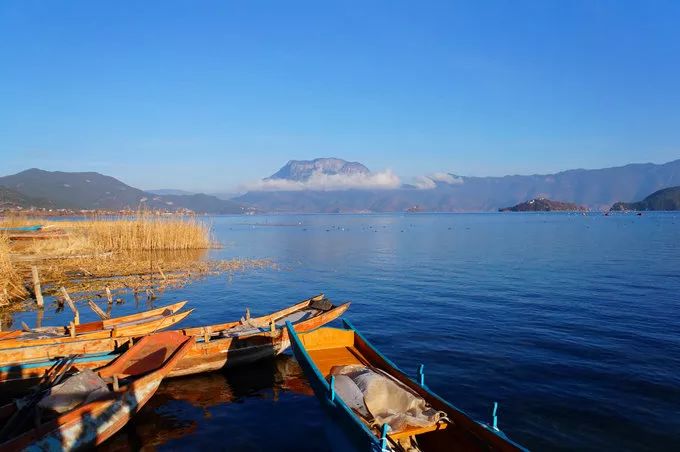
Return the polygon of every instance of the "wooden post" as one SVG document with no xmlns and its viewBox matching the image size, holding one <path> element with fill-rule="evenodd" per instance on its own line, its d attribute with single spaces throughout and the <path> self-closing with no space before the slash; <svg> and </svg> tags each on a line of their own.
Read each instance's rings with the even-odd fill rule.
<svg viewBox="0 0 680 452">
<path fill-rule="evenodd" d="M 109 304 L 112 304 L 113 302 L 113 300 L 111 292 L 109 286 L 107 285 L 105 289 L 106 291 L 107 299 Z"/>
<path fill-rule="evenodd" d="M 248 322 L 249 321 L 251 316 L 250 315 L 250 310 L 248 306 L 246 309 L 246 314 L 245 318 Z"/>
<path fill-rule="evenodd" d="M 41 328 L 42 326 L 42 322 L 44 314 L 44 310 L 43 309 L 39 309 L 37 312 L 36 317 L 36 328 Z"/>
<path fill-rule="evenodd" d="M 109 319 L 111 315 L 108 315 L 99 308 L 98 305 L 91 300 L 87 300 L 90 307 L 102 320 Z"/>
<path fill-rule="evenodd" d="M 43 308 L 44 302 L 43 297 L 41 291 L 41 287 L 39 277 L 38 270 L 36 266 L 32 266 L 32 275 L 34 287 L 34 291 L 37 304 L 39 308 Z"/>
<path fill-rule="evenodd" d="M 270 326 L 271 331 L 273 334 L 276 330 L 276 327 L 274 319 L 272 318 Z"/>
<path fill-rule="evenodd" d="M 163 279 L 163 280 L 167 280 L 166 276 L 160 266 L 160 265 L 156 264 L 157 268 L 160 274 Z"/>
<path fill-rule="evenodd" d="M 74 325 L 78 325 L 80 324 L 79 319 L 79 313 L 70 297 L 68 293 L 64 287 L 60 287 L 65 300 L 69 307 L 72 311 L 74 315 L 74 322 L 73 320 Z"/>
</svg>

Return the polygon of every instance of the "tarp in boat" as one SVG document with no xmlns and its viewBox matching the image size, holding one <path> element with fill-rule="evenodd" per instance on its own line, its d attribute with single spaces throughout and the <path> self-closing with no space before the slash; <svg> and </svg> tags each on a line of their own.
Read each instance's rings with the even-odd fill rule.
<svg viewBox="0 0 680 452">
<path fill-rule="evenodd" d="M 391 431 L 397 432 L 409 428 L 426 427 L 434 425 L 444 417 L 446 413 L 433 409 L 424 399 L 404 385 L 388 375 L 378 370 L 359 365 L 346 365 L 344 366 L 334 366 L 331 370 L 331 375 L 335 376 L 335 390 L 337 395 L 351 408 L 365 419 L 372 425 L 378 425 L 389 424 Z"/>
</svg>

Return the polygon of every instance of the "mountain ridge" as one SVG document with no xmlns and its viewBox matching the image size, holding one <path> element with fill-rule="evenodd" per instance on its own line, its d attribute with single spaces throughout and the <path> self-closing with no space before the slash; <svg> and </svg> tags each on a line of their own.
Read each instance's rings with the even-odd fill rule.
<svg viewBox="0 0 680 452">
<path fill-rule="evenodd" d="M 311 160 L 290 160 L 280 169 L 276 173 L 263 180 L 272 180 L 283 179 L 293 181 L 303 182 L 309 180 L 311 176 L 315 174 L 336 175 L 370 174 L 370 170 L 362 164 L 358 162 L 352 162 L 333 157 L 325 157 Z"/>
<path fill-rule="evenodd" d="M 646 163 L 633 163 L 616 167 L 593 169 L 570 169 L 551 174 L 513 175 L 488 177 L 470 176 L 459 176 L 452 173 L 446 173 L 450 180 L 441 177 L 430 179 L 425 188 L 404 184 L 398 188 L 375 190 L 334 190 L 320 191 L 311 189 L 299 191 L 251 191 L 233 199 L 234 201 L 251 205 L 262 211 L 277 212 L 377 212 L 406 211 L 415 207 L 420 211 L 446 212 L 481 211 L 495 211 L 499 208 L 515 205 L 528 199 L 543 197 L 550 199 L 559 199 L 585 206 L 593 210 L 609 209 L 612 204 L 622 199 L 640 199 L 650 193 L 669 186 L 680 185 L 680 159 L 662 164 Z"/>
<path fill-rule="evenodd" d="M 175 211 L 186 209 L 202 213 L 242 213 L 244 209 L 241 205 L 230 201 L 221 200 L 213 196 L 200 194 L 188 195 L 157 195 L 128 185 L 113 177 L 94 172 L 75 172 L 49 171 L 32 168 L 12 175 L 0 177 L 0 185 L 31 199 L 48 200 L 51 207 L 80 210 L 116 210 L 137 209 L 141 206 L 152 209 Z"/>
</svg>

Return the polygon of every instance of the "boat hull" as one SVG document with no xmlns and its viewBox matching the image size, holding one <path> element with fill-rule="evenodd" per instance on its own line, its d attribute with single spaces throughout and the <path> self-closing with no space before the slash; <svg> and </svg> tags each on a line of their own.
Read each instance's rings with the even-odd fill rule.
<svg viewBox="0 0 680 452">
<path fill-rule="evenodd" d="M 189 350 L 195 339 L 171 332 L 149 335 L 110 364 L 99 370 L 101 378 L 110 378 L 117 375 L 126 376 L 140 375 L 126 387 L 105 397 L 85 404 L 37 427 L 24 433 L 0 446 L 4 450 L 27 450 L 31 451 L 60 450 L 83 450 L 101 444 L 122 428 L 129 420 L 155 393 L 163 379 Z"/>
<path fill-rule="evenodd" d="M 19 332 L 19 336 L 15 333 L 0 337 L 0 350 L 4 350 L 22 347 L 30 347 L 73 343 L 88 340 L 139 336 L 166 329 L 186 318 L 193 310 L 178 312 L 187 302 L 183 301 L 175 304 L 131 315 L 78 325 L 74 325 L 76 333 L 72 336 L 67 334 L 70 327 L 49 327 L 36 329 L 29 333 Z M 52 337 L 30 338 L 28 334 L 47 333 L 57 335 Z"/>
<path fill-rule="evenodd" d="M 73 367 L 79 370 L 87 368 L 93 369 L 106 365 L 123 352 L 130 344 L 130 339 L 104 339 L 91 341 L 82 341 L 46 347 L 30 347 L 18 350 L 13 354 L 6 350 L 0 351 L 0 367 L 0 389 L 4 394 L 20 392 L 26 387 L 34 384 L 66 356 L 81 355 L 75 359 Z M 169 374 L 168 378 L 196 374 L 245 365 L 280 354 L 291 345 L 286 327 L 278 327 L 274 332 L 267 331 L 239 337 L 211 339 L 206 342 L 204 337 L 199 337 Z M 326 324 L 340 317 L 349 307 L 349 303 L 345 303 L 319 315 L 296 323 L 296 328 L 300 331 L 310 331 Z M 15 354 L 24 359 L 11 359 Z M 178 330 L 183 333 L 187 330 Z"/>
</svg>

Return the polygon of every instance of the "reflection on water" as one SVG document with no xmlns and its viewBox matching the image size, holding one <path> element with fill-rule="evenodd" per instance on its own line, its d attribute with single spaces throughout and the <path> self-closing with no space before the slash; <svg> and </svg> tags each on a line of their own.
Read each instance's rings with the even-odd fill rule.
<svg viewBox="0 0 680 452">
<path fill-rule="evenodd" d="M 230 371 L 220 372 L 167 380 L 162 383 L 155 395 L 124 429 L 101 447 L 102 450 L 129 450 L 165 447 L 169 449 L 188 448 L 189 443 L 180 442 L 179 440 L 191 441 L 192 437 L 200 435 L 199 428 L 209 424 L 212 419 L 221 417 L 225 410 L 240 412 L 246 402 L 255 401 L 269 405 L 275 404 L 291 395 L 313 398 L 313 394 L 298 364 L 291 355 L 282 355 L 275 358 Z M 246 449 L 260 449 L 256 444 L 246 445 Z M 269 421 L 265 415 L 261 420 L 263 425 Z"/>
</svg>

